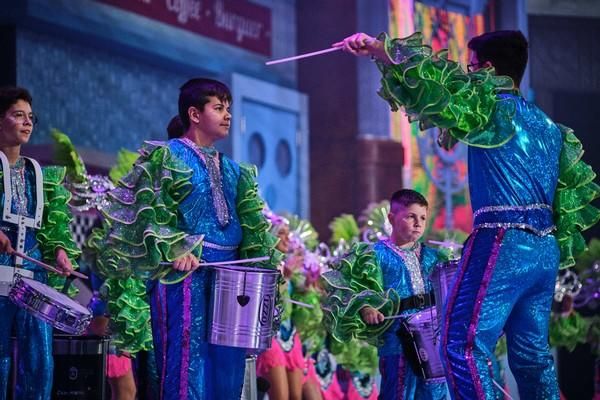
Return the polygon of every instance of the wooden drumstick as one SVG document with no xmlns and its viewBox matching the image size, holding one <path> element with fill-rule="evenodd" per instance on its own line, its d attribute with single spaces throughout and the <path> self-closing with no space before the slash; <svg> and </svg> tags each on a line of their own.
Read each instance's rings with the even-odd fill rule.
<svg viewBox="0 0 600 400">
<path fill-rule="evenodd" d="M 270 259 L 270 256 L 264 256 L 260 257 L 251 258 L 235 260 L 216 262 L 208 262 L 200 263 L 198 267 L 209 266 L 225 266 L 235 264 L 249 263 L 253 263 L 263 261 Z M 172 265 L 174 262 L 161 262 L 160 265 Z"/>
<path fill-rule="evenodd" d="M 22 258 L 50 271 L 63 275 L 63 273 L 54 267 L 50 265 L 31 257 L 17 251 L 13 251 L 11 254 Z M 74 276 L 78 277 L 82 279 L 89 279 L 86 275 L 76 271 L 71 271 L 70 274 Z"/>
<path fill-rule="evenodd" d="M 340 46 L 338 47 L 333 47 L 313 52 L 307 53 L 302 54 L 290 57 L 279 59 L 268 61 L 264 64 L 268 65 L 272 65 L 296 60 L 310 57 L 328 53 L 340 50 L 343 48 Z"/>
</svg>

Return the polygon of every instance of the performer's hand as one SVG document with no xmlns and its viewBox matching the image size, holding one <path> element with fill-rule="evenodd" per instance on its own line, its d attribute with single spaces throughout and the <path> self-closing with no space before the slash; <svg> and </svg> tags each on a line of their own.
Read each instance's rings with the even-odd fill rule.
<svg viewBox="0 0 600 400">
<path fill-rule="evenodd" d="M 360 311 L 361 317 L 365 323 L 370 324 L 368 325 L 373 325 L 381 323 L 384 321 L 384 315 L 380 312 L 372 307 L 368 306 L 363 308 Z"/>
<path fill-rule="evenodd" d="M 14 251 L 9 238 L 3 233 L 5 232 L 0 231 L 0 253 L 5 253 L 12 254 Z"/>
<path fill-rule="evenodd" d="M 72 264 L 67 255 L 64 249 L 60 248 L 56 252 L 56 266 L 62 275 L 66 276 L 70 275 L 73 270 Z"/>
<path fill-rule="evenodd" d="M 357 56 L 373 56 L 384 62 L 388 62 L 390 61 L 385 52 L 383 44 L 381 41 L 364 33 L 356 33 L 338 42 L 333 44 L 332 47 L 342 47 L 343 51 L 350 53 Z"/>
<path fill-rule="evenodd" d="M 173 262 L 173 269 L 178 271 L 187 272 L 196 270 L 200 265 L 199 261 L 193 254 L 189 254 L 178 258 Z"/>
</svg>

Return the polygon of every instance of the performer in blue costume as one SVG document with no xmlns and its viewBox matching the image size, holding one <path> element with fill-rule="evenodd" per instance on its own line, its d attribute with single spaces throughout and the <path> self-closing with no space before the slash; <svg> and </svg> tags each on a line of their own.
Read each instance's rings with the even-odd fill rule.
<svg viewBox="0 0 600 400">
<path fill-rule="evenodd" d="M 327 301 L 326 314 L 333 337 L 342 342 L 346 342 L 353 338 L 363 339 L 378 345 L 380 372 L 382 376 L 380 399 L 409 399 L 426 400 L 445 399 L 447 391 L 445 383 L 427 383 L 412 370 L 402 349 L 402 344 L 398 334 L 400 323 L 398 319 L 384 320 L 384 316 L 409 315 L 432 306 L 431 285 L 428 277 L 438 260 L 437 251 L 418 242 L 426 228 L 428 203 L 422 195 L 410 189 L 402 189 L 393 194 L 390 201 L 389 221 L 392 226 L 391 238 L 376 242 L 371 248 L 366 244 L 355 245 L 349 255 L 343 259 L 339 268 L 322 275 L 329 297 Z"/>
<path fill-rule="evenodd" d="M 0 198 L 3 209 L 0 225 L 0 276 L 2 291 L 0 295 L 0 399 L 6 399 L 10 375 L 12 346 L 11 335 L 16 337 L 19 357 L 16 392 L 16 399 L 50 399 L 53 376 L 52 343 L 52 326 L 36 318 L 25 310 L 18 307 L 7 297 L 9 285 L 13 282 L 15 273 L 60 288 L 64 283 L 64 277 L 48 272 L 26 260 L 12 255 L 14 250 L 55 265 L 66 276 L 73 270 L 72 261 L 80 254 L 70 234 L 69 225 L 71 218 L 67 204 L 71 195 L 61 184 L 66 170 L 61 167 L 46 167 L 42 169 L 35 160 L 20 156 L 21 146 L 27 143 L 33 131 L 36 120 L 31 108 L 32 98 L 26 89 L 12 87 L 0 88 L 0 159 L 1 163 Z M 17 240 L 22 234 L 23 240 Z"/>
<path fill-rule="evenodd" d="M 98 250 L 98 273 L 105 279 L 109 292 L 109 308 L 119 336 L 115 341 L 120 349 L 132 352 L 147 347 L 148 326 L 141 326 L 148 321 L 138 315 L 144 295 L 139 286 L 139 281 L 148 280 L 148 295 L 150 299 L 153 341 L 159 377 L 161 399 L 239 399 L 243 383 L 245 360 L 245 349 L 208 344 L 208 312 L 211 290 L 208 270 L 199 267 L 199 259 L 208 262 L 223 261 L 269 255 L 273 258 L 263 266 L 275 268 L 280 258 L 275 248 L 276 239 L 268 233 L 269 225 L 262 214 L 263 203 L 257 195 L 254 169 L 237 164 L 217 151 L 213 144 L 227 136 L 231 122 L 229 89 L 221 82 L 201 78 L 191 80 L 182 86 L 179 98 L 179 115 L 185 129 L 183 136 L 166 142 L 148 142 L 131 173 L 122 179 L 118 188 L 111 193 L 111 205 L 104 210 L 110 228 L 108 236 L 98 233 L 89 243 Z M 172 267 L 165 267 L 160 261 L 172 262 Z"/>
<path fill-rule="evenodd" d="M 384 34 L 377 39 L 361 33 L 353 35 L 336 44 L 352 54 L 374 56 L 383 75 L 380 95 L 389 102 L 393 110 L 403 107 L 411 120 L 419 120 L 422 128 L 433 126 L 441 127 L 440 145 L 449 146 L 459 140 L 469 146 L 469 180 L 471 200 L 474 212 L 474 230 L 465 244 L 455 284 L 449 295 L 445 309 L 442 349 L 450 391 L 455 399 L 489 399 L 501 395 L 493 379 L 490 362 L 497 341 L 502 332 L 506 332 L 509 364 L 518 384 L 520 397 L 524 399 L 559 399 L 559 393 L 553 359 L 549 351 L 548 330 L 552 297 L 559 263 L 563 266 L 574 265 L 573 256 L 586 247 L 580 232 L 598 221 L 600 212 L 589 204 L 600 192 L 590 168 L 581 162 L 581 144 L 569 129 L 554 123 L 538 108 L 524 99 L 518 89 L 527 61 L 527 41 L 519 31 L 498 31 L 479 36 L 470 41 L 472 72 L 465 73 L 458 64 L 446 58 L 446 50 L 433 55 L 430 47 L 422 44 L 422 36 L 418 33 L 403 39 L 391 39 Z"/>
</svg>

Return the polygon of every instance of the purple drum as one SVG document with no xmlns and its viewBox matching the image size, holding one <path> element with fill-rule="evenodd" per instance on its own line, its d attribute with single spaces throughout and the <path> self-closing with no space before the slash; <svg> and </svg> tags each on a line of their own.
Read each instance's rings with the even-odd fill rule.
<svg viewBox="0 0 600 400">
<path fill-rule="evenodd" d="M 18 276 L 9 294 L 9 298 L 18 306 L 26 310 L 35 317 L 48 323 L 54 327 L 72 335 L 80 335 L 84 333 L 92 318 L 91 312 L 85 307 L 71 299 L 67 296 L 40 282 L 27 278 Z"/>
<path fill-rule="evenodd" d="M 444 370 L 440 355 L 440 332 L 437 328 L 436 316 L 437 312 L 435 307 L 431 307 L 411 315 L 401 321 L 401 326 L 402 343 L 405 354 L 415 373 L 429 383 L 440 383 L 445 381 L 445 377 Z"/>
<path fill-rule="evenodd" d="M 437 264 L 433 269 L 429 278 L 431 281 L 433 287 L 437 312 L 437 318 L 438 326 L 441 326 L 441 321 L 443 309 L 447 300 L 447 297 L 456 276 L 459 260 L 453 260 Z"/>
<path fill-rule="evenodd" d="M 278 289 L 279 271 L 269 269 L 235 265 L 211 267 L 212 292 L 209 313 L 209 336 L 208 341 L 213 344 L 242 348 L 259 351 L 270 347 L 273 334 L 273 320 Z"/>
</svg>

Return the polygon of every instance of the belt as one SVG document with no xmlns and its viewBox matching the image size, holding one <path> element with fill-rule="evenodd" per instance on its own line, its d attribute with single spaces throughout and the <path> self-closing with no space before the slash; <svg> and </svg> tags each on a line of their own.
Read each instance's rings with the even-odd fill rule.
<svg viewBox="0 0 600 400">
<path fill-rule="evenodd" d="M 412 297 L 405 298 L 400 301 L 400 312 L 402 312 L 411 309 L 420 309 L 430 307 L 435 305 L 435 301 L 433 292 L 421 294 L 410 296 Z"/>
</svg>

